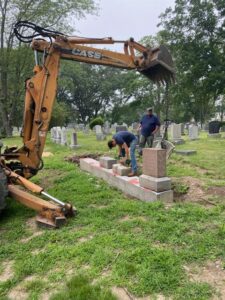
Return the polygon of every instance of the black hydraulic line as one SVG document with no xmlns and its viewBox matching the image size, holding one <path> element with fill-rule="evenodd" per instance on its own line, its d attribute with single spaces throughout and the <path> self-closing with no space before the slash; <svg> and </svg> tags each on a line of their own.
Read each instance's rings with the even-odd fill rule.
<svg viewBox="0 0 225 300">
<path fill-rule="evenodd" d="M 22 42 L 26 43 L 30 43 L 33 39 L 34 38 L 36 38 L 40 36 L 49 38 L 50 40 L 59 35 L 64 36 L 66 35 L 58 31 L 48 29 L 37 25 L 29 21 L 18 21 L 14 26 L 14 33 L 18 39 L 19 40 Z M 33 33 L 29 35 L 25 35 L 24 32 L 25 31 L 29 30 L 30 28 L 33 32 Z"/>
</svg>

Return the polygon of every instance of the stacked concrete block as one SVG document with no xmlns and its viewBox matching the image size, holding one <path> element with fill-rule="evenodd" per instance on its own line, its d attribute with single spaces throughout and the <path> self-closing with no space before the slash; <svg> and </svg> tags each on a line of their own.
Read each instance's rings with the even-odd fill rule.
<svg viewBox="0 0 225 300">
<path fill-rule="evenodd" d="M 113 165 L 117 163 L 117 160 L 110 157 L 109 157 L 103 156 L 105 157 L 100 157 L 100 166 L 107 169 L 112 169 Z"/>
<path fill-rule="evenodd" d="M 114 164 L 113 167 L 113 172 L 118 175 L 121 176 L 128 176 L 129 173 L 131 173 L 131 167 L 127 167 L 120 164 Z"/>
<path fill-rule="evenodd" d="M 169 190 L 161 192 L 157 192 L 140 186 L 139 181 L 139 177 L 132 177 L 132 178 L 125 176 L 121 176 L 117 174 L 111 169 L 105 169 L 100 166 L 100 162 L 90 158 L 85 158 L 80 160 L 80 166 L 82 170 L 89 172 L 96 176 L 105 180 L 109 184 L 121 190 L 126 194 L 141 200 L 149 202 L 159 200 L 169 202 L 173 201 L 173 191 Z M 113 165 L 114 170 L 116 165 Z"/>
<path fill-rule="evenodd" d="M 149 189 L 156 192 L 161 192 L 169 190 L 171 190 L 171 179 L 167 177 L 164 177 L 158 178 L 142 174 L 139 179 L 140 185 L 141 186 L 147 189 Z"/>
<path fill-rule="evenodd" d="M 159 193 L 167 191 L 171 193 L 170 199 L 171 198 L 173 197 L 173 193 L 171 190 L 171 179 L 167 177 L 166 176 L 166 151 L 165 149 L 153 148 L 146 148 L 144 149 L 143 150 L 143 173 L 144 174 L 139 177 L 139 182 L 141 187 L 154 191 Z"/>
</svg>

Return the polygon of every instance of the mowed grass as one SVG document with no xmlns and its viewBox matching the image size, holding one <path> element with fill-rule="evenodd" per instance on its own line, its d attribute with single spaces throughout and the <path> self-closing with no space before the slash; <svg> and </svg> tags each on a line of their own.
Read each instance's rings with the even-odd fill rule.
<svg viewBox="0 0 225 300">
<path fill-rule="evenodd" d="M 95 152 L 115 154 L 114 150 L 109 153 L 105 141 L 97 142 L 93 134 L 85 135 L 78 133 L 78 141 L 81 147 L 74 152 L 67 147 L 59 146 L 48 141 L 44 150 L 55 155 L 44 158 L 45 166 L 32 180 L 41 185 L 51 194 L 66 202 L 72 203 L 78 209 L 78 215 L 74 218 L 70 218 L 65 226 L 57 230 L 37 229 L 30 225 L 36 213 L 9 198 L 7 209 L 3 212 L 0 221 L 0 276 L 0 299 L 11 297 L 13 291 L 23 291 L 29 299 L 41 299 L 46 294 L 53 299 L 116 299 L 109 290 L 113 287 L 122 287 L 137 297 L 150 296 L 155 300 L 159 294 L 174 299 L 210 299 L 219 294 L 214 286 L 202 280 L 191 280 L 186 268 L 193 265 L 200 268 L 210 261 L 220 261 L 225 268 L 225 205 L 223 200 L 209 208 L 197 203 L 175 203 L 169 206 L 162 202 L 146 203 L 128 198 L 119 191 L 111 187 L 105 182 L 87 173 L 83 172 L 75 165 L 65 161 L 63 157 L 75 154 Z M 189 142 L 176 148 L 196 149 L 198 154 L 188 157 L 183 157 L 173 154 L 168 164 L 168 176 L 180 178 L 187 176 L 201 178 L 207 186 L 216 185 L 221 186 L 225 175 L 225 161 L 224 154 L 225 140 L 209 140 L 204 133 L 198 141 Z M 12 263 L 11 274 L 6 280 L 1 280 L 1 276 L 7 263 Z M 21 144 L 19 137 L 3 140 L 6 145 Z"/>
</svg>

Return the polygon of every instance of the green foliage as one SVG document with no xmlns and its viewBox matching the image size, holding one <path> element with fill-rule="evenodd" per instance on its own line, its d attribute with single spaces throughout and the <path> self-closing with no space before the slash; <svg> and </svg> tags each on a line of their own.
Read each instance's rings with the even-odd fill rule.
<svg viewBox="0 0 225 300">
<path fill-rule="evenodd" d="M 172 187 L 173 191 L 177 194 L 186 194 L 188 192 L 189 188 L 189 186 L 188 185 L 174 182 L 172 185 Z"/>
<path fill-rule="evenodd" d="M 112 295 L 110 291 L 102 289 L 100 286 L 92 285 L 91 284 L 86 277 L 82 276 L 76 276 L 71 279 L 67 284 L 65 290 L 51 297 L 50 300 L 59 300 L 63 299 L 68 300 L 75 300 L 73 299 L 82 300 L 116 300 L 116 297 Z"/>
<path fill-rule="evenodd" d="M 34 63 L 32 50 L 27 46 L 25 46 L 18 41 L 13 33 L 13 25 L 19 20 L 27 20 L 42 26 L 48 28 L 55 24 L 54 29 L 67 33 L 74 30 L 69 24 L 68 19 L 72 15 L 78 19 L 83 17 L 87 13 L 91 14 L 96 11 L 96 6 L 94 0 L 85 0 L 69 1 L 65 0 L 59 1 L 43 1 L 39 0 L 24 1 L 10 0 L 3 4 L 4 8 L 0 10 L 1 29 L 0 42 L 0 114 L 0 119 L 3 129 L 6 133 L 7 137 L 11 135 L 12 125 L 17 126 L 21 126 L 24 106 L 24 81 L 31 76 Z"/>
<path fill-rule="evenodd" d="M 197 283 L 199 284 L 193 283 L 187 283 L 187 284 L 183 286 L 178 289 L 176 295 L 174 299 L 177 300 L 200 300 L 211 299 L 211 298 L 213 295 L 213 290 L 208 284 L 204 283 Z"/>
<path fill-rule="evenodd" d="M 118 91 L 123 88 L 121 80 L 123 76 L 120 70 L 114 68 L 71 62 L 64 62 L 61 66 L 61 76 L 59 81 L 58 98 L 64 101 L 72 107 L 76 107 L 77 114 L 77 122 L 81 121 L 81 122 L 85 123 L 88 117 L 89 120 L 96 117 L 100 114 L 104 116 L 111 103 L 114 103 L 118 97 Z"/>
<path fill-rule="evenodd" d="M 49 129 L 55 126 L 61 126 L 59 127 L 65 126 L 70 118 L 70 112 L 68 106 L 64 103 L 60 103 L 57 101 L 56 100 L 53 109 L 53 111 L 50 123 Z"/>
<path fill-rule="evenodd" d="M 92 128 L 97 125 L 101 125 L 101 127 L 104 123 L 103 119 L 100 117 L 98 117 L 94 119 L 90 122 L 89 127 L 90 125 L 90 129 L 94 129 Z"/>
<path fill-rule="evenodd" d="M 164 29 L 161 32 L 161 36 L 170 46 L 176 65 L 176 74 L 177 84 L 172 88 L 173 100 L 173 105 L 172 118 L 177 121 L 183 120 L 188 122 L 192 116 L 197 121 L 203 122 L 210 118 L 215 112 L 215 101 L 219 96 L 224 94 L 224 86 L 223 82 L 225 66 L 225 62 L 221 40 L 221 25 L 224 20 L 224 15 L 220 14 L 222 9 L 217 1 L 197 1 L 186 0 L 182 1 L 176 1 L 175 8 L 168 8 L 161 16 L 161 25 Z M 176 117 L 180 115 L 180 119 L 176 120 Z"/>
</svg>

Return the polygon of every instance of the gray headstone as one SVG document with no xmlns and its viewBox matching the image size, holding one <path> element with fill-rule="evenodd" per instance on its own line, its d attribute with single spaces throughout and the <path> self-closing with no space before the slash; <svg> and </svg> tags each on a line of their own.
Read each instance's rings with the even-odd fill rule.
<svg viewBox="0 0 225 300">
<path fill-rule="evenodd" d="M 77 133 L 76 132 L 72 132 L 71 137 L 71 143 L 70 147 L 71 149 L 75 149 L 79 147 L 80 147 L 77 142 Z"/>
<path fill-rule="evenodd" d="M 195 140 L 198 139 L 198 127 L 197 125 L 193 125 L 193 124 L 189 126 L 189 137 L 191 140 Z"/>
<path fill-rule="evenodd" d="M 127 126 L 119 125 L 117 126 L 116 127 L 116 132 L 125 131 L 129 130 L 128 129 Z"/>
</svg>

